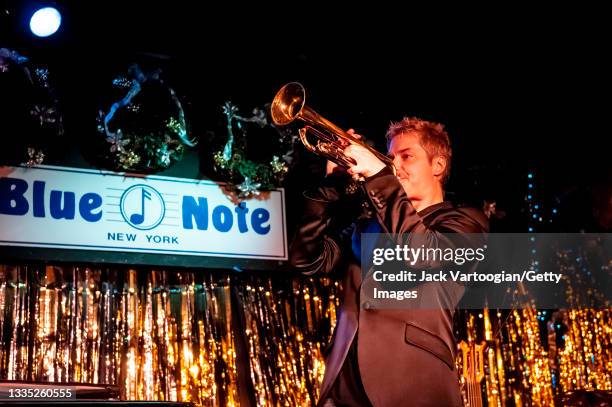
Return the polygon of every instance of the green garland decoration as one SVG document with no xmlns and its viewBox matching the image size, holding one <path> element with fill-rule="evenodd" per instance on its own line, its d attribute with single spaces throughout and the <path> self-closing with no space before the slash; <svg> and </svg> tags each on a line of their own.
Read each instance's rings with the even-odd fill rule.
<svg viewBox="0 0 612 407">
<path fill-rule="evenodd" d="M 0 114 L 0 125 L 6 133 L 0 149 L 0 164 L 24 164 L 29 167 L 39 165 L 46 161 L 52 150 L 59 150 L 61 145 L 65 145 L 63 119 L 58 98 L 49 78 L 49 73 L 48 69 L 33 63 L 26 57 L 13 50 L 0 47 L 0 89 L 3 99 L 3 108 Z"/>
<path fill-rule="evenodd" d="M 263 108 L 254 108 L 252 117 L 243 117 L 238 114 L 238 107 L 227 101 L 222 109 L 227 121 L 227 133 L 228 137 L 223 149 L 214 153 L 214 169 L 228 185 L 231 191 L 242 199 L 257 196 L 263 191 L 275 189 L 280 186 L 293 161 L 294 146 L 297 136 L 288 129 L 275 127 L 268 118 L 269 105 Z M 279 135 L 278 139 L 280 150 L 279 154 L 273 155 L 268 162 L 258 162 L 248 158 L 244 147 L 247 134 L 245 123 L 257 124 L 260 128 L 271 127 L 276 129 Z M 233 127 L 237 129 L 236 135 Z M 241 137 L 240 141 L 235 137 Z"/>
<path fill-rule="evenodd" d="M 121 89 L 128 89 L 127 94 L 120 100 L 112 105 L 107 113 L 101 111 L 98 117 L 98 133 L 104 136 L 108 146 L 106 156 L 116 170 L 123 170 L 145 172 L 152 172 L 166 169 L 182 158 L 186 146 L 192 147 L 196 145 L 195 140 L 189 138 L 183 108 L 176 94 L 172 88 L 166 86 L 160 76 L 160 70 L 144 74 L 137 65 L 133 65 L 129 71 L 134 79 L 118 78 L 113 81 L 113 85 Z M 170 101 L 170 111 L 167 117 L 161 119 L 156 115 L 147 115 L 144 111 L 142 104 L 134 99 L 142 91 L 143 87 L 154 83 L 166 91 Z"/>
</svg>

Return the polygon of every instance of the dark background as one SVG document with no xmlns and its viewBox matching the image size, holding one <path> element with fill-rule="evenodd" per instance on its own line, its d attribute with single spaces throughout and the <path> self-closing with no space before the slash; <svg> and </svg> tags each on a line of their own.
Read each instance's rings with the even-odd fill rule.
<svg viewBox="0 0 612 407">
<path fill-rule="evenodd" d="M 213 150 L 221 147 L 225 134 L 221 105 L 228 99 L 238 105 L 245 116 L 254 107 L 270 102 L 277 89 L 288 81 L 302 81 L 308 93 L 308 104 L 341 127 L 357 129 L 384 151 L 384 133 L 390 121 L 413 115 L 446 124 L 454 150 L 452 176 L 447 188 L 452 199 L 480 206 L 484 199 L 494 200 L 507 216 L 496 224 L 499 230 L 526 231 L 529 217 L 526 201 L 528 172 L 534 174 L 534 196 L 546 217 L 537 231 L 609 231 L 612 201 L 609 138 L 609 29 L 600 10 L 509 8 L 494 9 L 479 7 L 436 10 L 366 4 L 264 3 L 164 2 L 156 5 L 143 2 L 54 2 L 64 17 L 59 33 L 43 40 L 30 35 L 28 24 L 30 11 L 42 2 L 9 1 L 1 8 L 0 46 L 11 48 L 50 68 L 61 100 L 68 142 L 60 146 L 57 163 L 75 164 L 74 152 L 82 152 L 95 136 L 95 113 L 103 105 L 112 80 L 135 61 L 145 68 L 162 68 L 164 77 L 182 99 L 193 135 L 199 138 L 199 146 L 193 153 L 201 162 L 187 160 L 163 174 L 193 177 L 188 165 L 199 167 L 198 176 L 216 178 L 209 168 Z M 298 214 L 300 191 L 315 184 L 322 174 L 324 161 L 303 151 L 286 181 L 289 232 Z M 265 142 L 251 141 L 252 145 L 268 148 Z"/>
</svg>

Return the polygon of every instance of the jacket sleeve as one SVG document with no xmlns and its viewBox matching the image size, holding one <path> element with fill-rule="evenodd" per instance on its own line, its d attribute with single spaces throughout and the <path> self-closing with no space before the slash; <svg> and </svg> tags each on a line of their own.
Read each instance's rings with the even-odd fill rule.
<svg viewBox="0 0 612 407">
<path fill-rule="evenodd" d="M 377 219 L 387 233 L 396 243 L 412 247 L 443 248 L 469 248 L 479 247 L 484 244 L 488 230 L 488 220 L 480 211 L 469 208 L 458 208 L 443 211 L 426 222 L 418 213 L 408 198 L 402 186 L 390 169 L 386 168 L 373 176 L 367 179 L 364 186 L 368 197 L 375 211 Z M 416 267 L 438 266 L 433 264 L 420 264 Z"/>
<path fill-rule="evenodd" d="M 329 175 L 325 180 L 322 186 L 313 191 L 304 192 L 304 208 L 303 215 L 298 225 L 297 230 L 290 247 L 289 258 L 291 266 L 304 274 L 310 275 L 318 272 L 329 273 L 337 267 L 341 257 L 341 250 L 339 244 L 330 232 L 330 225 L 333 211 L 342 198 L 341 188 L 346 181 L 344 176 L 336 175 Z"/>
</svg>

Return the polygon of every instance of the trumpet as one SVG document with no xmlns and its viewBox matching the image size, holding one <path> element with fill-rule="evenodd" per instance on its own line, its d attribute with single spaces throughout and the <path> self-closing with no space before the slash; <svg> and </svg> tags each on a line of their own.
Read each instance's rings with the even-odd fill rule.
<svg viewBox="0 0 612 407">
<path fill-rule="evenodd" d="M 356 165 L 356 161 L 344 153 L 344 149 L 350 144 L 362 146 L 371 152 L 396 174 L 396 170 L 391 159 L 373 148 L 364 142 L 350 135 L 306 105 L 306 93 L 304 88 L 299 82 L 291 82 L 284 85 L 277 93 L 273 100 L 271 107 L 271 114 L 273 122 L 277 125 L 284 126 L 298 120 L 307 124 L 299 130 L 300 139 L 306 149 L 318 155 L 322 156 L 339 165 L 346 168 Z M 308 139 L 309 132 L 317 141 L 312 143 Z"/>
</svg>

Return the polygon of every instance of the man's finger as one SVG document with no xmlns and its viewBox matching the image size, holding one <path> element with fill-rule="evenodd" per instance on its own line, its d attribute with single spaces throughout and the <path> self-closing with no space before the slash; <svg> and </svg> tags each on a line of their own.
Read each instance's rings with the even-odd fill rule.
<svg viewBox="0 0 612 407">
<path fill-rule="evenodd" d="M 352 155 L 354 148 L 352 144 L 351 144 L 344 148 L 343 152 L 345 155 L 350 157 L 353 158 Z"/>
<path fill-rule="evenodd" d="M 347 170 L 349 174 L 353 175 L 356 174 L 361 174 L 364 170 L 365 169 L 361 166 L 357 165 L 351 167 Z"/>
<path fill-rule="evenodd" d="M 355 132 L 355 130 L 351 128 L 347 130 L 347 134 L 348 134 L 353 137 L 357 139 L 361 139 L 362 137 L 363 136 Z"/>
</svg>

